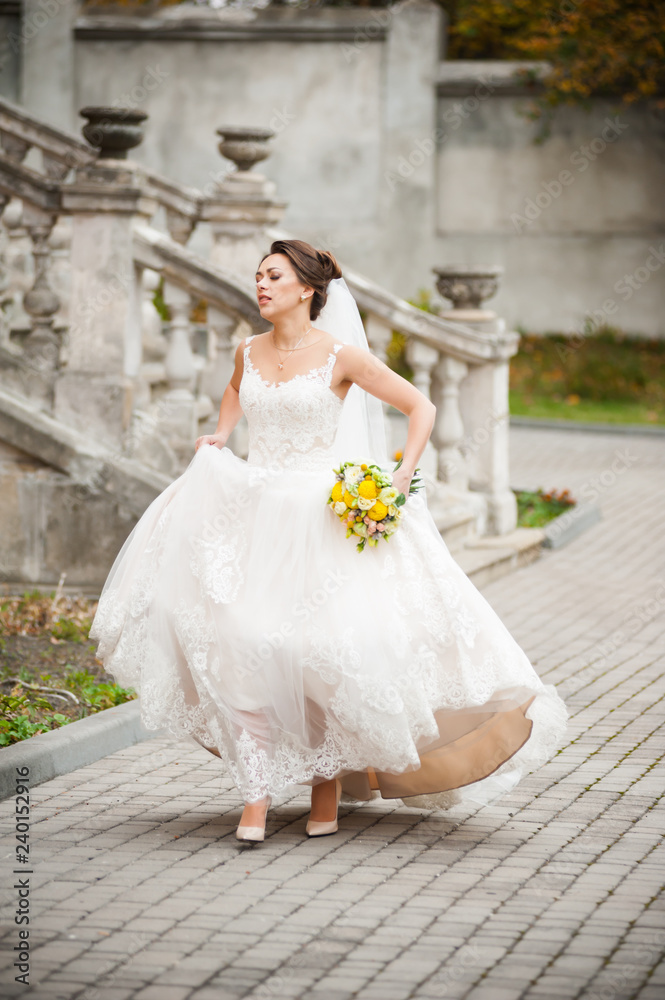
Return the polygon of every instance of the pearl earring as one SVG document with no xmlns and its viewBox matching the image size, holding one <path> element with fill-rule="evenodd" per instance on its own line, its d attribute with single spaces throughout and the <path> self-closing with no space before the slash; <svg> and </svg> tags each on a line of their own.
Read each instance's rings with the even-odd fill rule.
<svg viewBox="0 0 665 1000">
<path fill-rule="evenodd" d="M 303 294 L 302 293 L 300 298 L 301 300 L 302 301 L 307 297 Z"/>
</svg>

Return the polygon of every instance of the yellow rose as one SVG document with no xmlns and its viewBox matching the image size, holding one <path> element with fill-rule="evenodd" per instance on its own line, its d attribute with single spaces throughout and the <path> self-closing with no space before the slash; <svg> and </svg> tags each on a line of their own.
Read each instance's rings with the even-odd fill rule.
<svg viewBox="0 0 665 1000">
<path fill-rule="evenodd" d="M 356 498 L 346 489 L 343 494 L 343 499 L 346 504 L 348 508 L 355 508 L 358 506 L 358 502 Z"/>
<path fill-rule="evenodd" d="M 377 497 L 377 488 L 375 482 L 371 479 L 365 480 L 358 485 L 358 495 L 366 499 L 373 499 Z"/>
<path fill-rule="evenodd" d="M 331 494 L 333 501 L 337 502 L 342 501 L 344 494 L 344 487 L 341 481 L 337 481 L 333 486 Z"/>
<path fill-rule="evenodd" d="M 388 507 L 379 501 L 378 500 L 368 512 L 370 518 L 375 521 L 381 521 L 385 517 L 388 512 Z"/>
</svg>

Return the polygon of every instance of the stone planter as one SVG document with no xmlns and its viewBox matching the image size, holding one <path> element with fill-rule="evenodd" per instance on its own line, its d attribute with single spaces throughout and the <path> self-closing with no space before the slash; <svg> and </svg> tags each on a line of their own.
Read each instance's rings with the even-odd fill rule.
<svg viewBox="0 0 665 1000">
<path fill-rule="evenodd" d="M 461 322 L 490 320 L 495 318 L 496 314 L 490 310 L 482 309 L 482 303 L 496 293 L 504 268 L 499 266 L 458 265 L 431 268 L 436 276 L 436 288 L 441 296 L 453 302 L 453 309 L 441 313 L 442 316 Z"/>
<path fill-rule="evenodd" d="M 274 131 L 268 128 L 235 126 L 221 126 L 216 131 L 221 137 L 218 147 L 223 156 L 232 161 L 236 166 L 238 171 L 249 171 L 256 163 L 265 159 L 271 154 L 266 142 L 275 135 Z"/>
<path fill-rule="evenodd" d="M 88 106 L 80 110 L 79 114 L 88 119 L 88 123 L 82 127 L 82 132 L 86 140 L 93 146 L 99 149 L 99 158 L 126 159 L 128 150 L 139 145 L 143 138 L 143 123 L 148 116 L 145 112 L 132 109 Z"/>
</svg>

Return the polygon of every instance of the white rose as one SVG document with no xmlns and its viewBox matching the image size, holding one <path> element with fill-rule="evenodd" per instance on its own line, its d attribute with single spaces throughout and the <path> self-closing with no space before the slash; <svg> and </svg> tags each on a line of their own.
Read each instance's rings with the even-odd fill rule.
<svg viewBox="0 0 665 1000">
<path fill-rule="evenodd" d="M 364 474 L 360 466 L 356 465 L 347 468 L 344 473 L 344 477 L 347 485 L 356 485 L 364 478 Z"/>
<path fill-rule="evenodd" d="M 400 513 L 400 509 L 393 504 L 388 505 L 388 512 L 391 517 L 399 517 Z"/>
<path fill-rule="evenodd" d="M 378 497 L 379 500 L 386 505 L 393 505 L 395 500 L 399 494 L 398 490 L 393 487 L 387 487 L 382 489 Z"/>
<path fill-rule="evenodd" d="M 347 510 L 347 505 L 342 501 L 338 501 L 333 504 L 334 511 L 337 515 L 342 516 Z"/>
<path fill-rule="evenodd" d="M 374 499 L 370 499 L 359 496 L 358 499 L 358 505 L 361 510 L 367 510 L 371 509 L 374 505 L 376 501 Z"/>
</svg>

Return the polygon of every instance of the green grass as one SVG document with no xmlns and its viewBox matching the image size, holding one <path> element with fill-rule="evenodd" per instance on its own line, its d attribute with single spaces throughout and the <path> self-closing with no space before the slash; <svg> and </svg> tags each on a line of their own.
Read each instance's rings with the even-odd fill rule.
<svg viewBox="0 0 665 1000">
<path fill-rule="evenodd" d="M 518 508 L 518 527 L 540 527 L 546 524 L 576 504 L 576 500 L 572 497 L 567 489 L 559 492 L 555 490 L 545 492 L 540 489 L 534 491 L 515 491 Z"/>
<path fill-rule="evenodd" d="M 595 328 L 588 323 L 582 334 L 549 333 L 537 336 L 519 328 L 521 338 L 518 352 L 510 361 L 509 407 L 512 414 L 536 418 L 617 424 L 665 426 L 665 339 L 629 337 L 620 330 L 611 327 Z M 394 330 L 387 353 L 388 366 L 411 381 L 413 374 L 406 358 L 406 337 Z M 420 288 L 410 303 L 427 312 L 436 312 L 428 289 Z"/>
<path fill-rule="evenodd" d="M 89 628 L 97 603 L 78 596 L 31 590 L 18 595 L 8 595 L 0 601 L 0 746 L 7 746 L 133 699 L 136 693 L 115 683 L 113 677 L 106 674 L 102 663 L 95 658 L 96 645 L 90 645 Z"/>
<path fill-rule="evenodd" d="M 523 332 L 518 353 L 511 359 L 510 378 L 510 410 L 513 414 L 534 417 L 642 425 L 665 425 L 665 340 L 629 338 L 617 329 L 605 328 L 601 330 L 588 329 L 585 336 L 557 334 L 538 336 Z"/>
<path fill-rule="evenodd" d="M 657 413 L 655 420 L 653 408 L 641 403 L 582 400 L 574 404 L 546 397 L 539 397 L 532 395 L 527 399 L 523 393 L 512 390 L 509 393 L 510 414 L 546 419 L 565 419 L 583 422 L 613 423 L 631 425 L 665 425 L 665 413 Z"/>
</svg>

